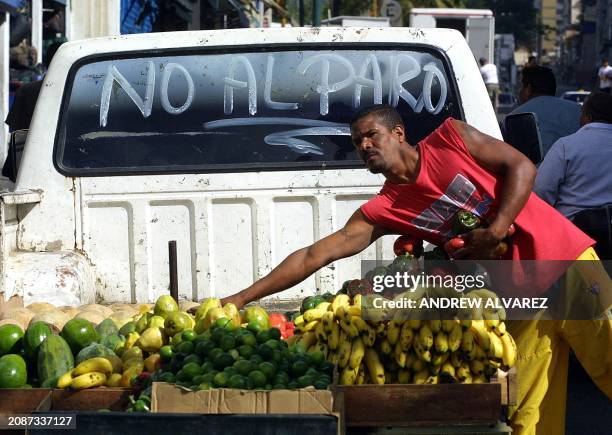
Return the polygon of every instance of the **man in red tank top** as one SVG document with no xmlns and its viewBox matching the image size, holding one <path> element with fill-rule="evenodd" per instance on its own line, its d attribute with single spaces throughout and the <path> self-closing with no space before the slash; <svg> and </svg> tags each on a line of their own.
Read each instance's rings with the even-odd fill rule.
<svg viewBox="0 0 612 435">
<path fill-rule="evenodd" d="M 407 143 L 402 119 L 392 107 L 381 105 L 362 110 L 351 122 L 351 134 L 354 145 L 370 172 L 384 174 L 386 181 L 380 193 L 355 212 L 342 229 L 288 256 L 272 272 L 244 290 L 223 300 L 238 306 L 284 290 L 302 281 L 322 267 L 336 260 L 359 253 L 380 237 L 387 234 L 410 234 L 441 246 L 449 237 L 452 218 L 460 210 L 469 210 L 487 220 L 490 226 L 464 234 L 465 247 L 454 253 L 455 258 L 500 259 L 502 243 L 512 223 L 517 227 L 510 247 L 503 258 L 517 260 L 574 260 L 583 257 L 597 258 L 591 248 L 594 242 L 554 209 L 530 192 L 537 172 L 530 160 L 507 144 L 480 132 L 464 122 L 450 118 L 415 147 Z M 517 403 L 512 422 L 515 433 L 562 434 L 564 430 L 565 396 L 568 349 L 567 343 L 573 348 L 598 386 L 612 399 L 612 321 L 605 319 L 596 321 L 566 322 L 532 320 L 518 322 L 513 331 L 519 350 L 517 365 L 520 380 Z"/>
</svg>

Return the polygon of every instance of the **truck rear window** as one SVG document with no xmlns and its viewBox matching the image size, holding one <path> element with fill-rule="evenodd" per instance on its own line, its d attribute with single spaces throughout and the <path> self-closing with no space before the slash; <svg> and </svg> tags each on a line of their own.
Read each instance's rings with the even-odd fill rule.
<svg viewBox="0 0 612 435">
<path fill-rule="evenodd" d="M 408 139 L 415 144 L 450 116 L 462 118 L 446 60 L 436 52 L 417 49 L 357 49 L 352 45 L 344 49 L 310 48 L 306 50 L 289 49 L 276 51 L 192 52 L 161 56 L 124 55 L 112 59 L 101 57 L 73 66 L 65 96 L 56 144 L 55 160 L 57 168 L 66 175 L 92 176 L 96 175 L 232 171 L 296 170 L 315 168 L 338 168 L 363 166 L 351 144 L 348 122 L 357 109 L 377 103 L 386 103 L 397 107 L 406 124 Z"/>
</svg>

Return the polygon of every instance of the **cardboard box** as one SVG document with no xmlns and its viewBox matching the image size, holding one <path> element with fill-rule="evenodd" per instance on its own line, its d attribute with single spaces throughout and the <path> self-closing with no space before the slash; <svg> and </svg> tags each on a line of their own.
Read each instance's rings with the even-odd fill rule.
<svg viewBox="0 0 612 435">
<path fill-rule="evenodd" d="M 318 390 L 311 387 L 297 390 L 279 390 L 263 391 L 259 390 L 217 389 L 204 390 L 195 392 L 175 385 L 164 383 L 154 383 L 152 389 L 151 412 L 213 414 L 307 414 L 332 415 L 338 417 L 338 434 L 344 433 L 344 403 L 342 394 L 337 392 L 335 388 L 330 390 Z"/>
</svg>

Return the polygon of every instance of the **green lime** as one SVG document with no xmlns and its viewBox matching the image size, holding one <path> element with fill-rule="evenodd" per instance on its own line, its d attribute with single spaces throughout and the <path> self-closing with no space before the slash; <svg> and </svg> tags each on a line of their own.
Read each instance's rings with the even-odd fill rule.
<svg viewBox="0 0 612 435">
<path fill-rule="evenodd" d="M 233 365 L 233 366 L 239 374 L 245 376 L 249 374 L 253 369 L 253 365 L 250 361 L 246 360 L 237 360 Z"/>
<path fill-rule="evenodd" d="M 164 372 L 160 375 L 159 379 L 161 382 L 172 383 L 175 381 L 175 376 L 173 373 L 169 372 Z"/>
<path fill-rule="evenodd" d="M 198 355 L 194 354 L 189 354 L 183 361 L 184 365 L 185 364 L 193 362 L 198 363 L 196 364 L 201 365 L 203 362 L 201 358 Z"/>
<path fill-rule="evenodd" d="M 206 379 L 205 375 L 198 375 L 192 378 L 192 385 L 198 385 L 206 381 Z"/>
<path fill-rule="evenodd" d="M 229 367 L 225 367 L 223 371 L 228 377 L 228 378 L 234 375 L 239 374 L 236 369 L 232 366 L 227 366 Z"/>
<path fill-rule="evenodd" d="M 202 341 L 198 342 L 195 346 L 195 353 L 201 357 L 206 357 L 211 350 L 215 348 L 215 343 L 212 341 L 206 340 L 208 341 Z"/>
<path fill-rule="evenodd" d="M 257 354 L 261 356 L 261 357 L 265 359 L 269 359 L 272 355 L 273 350 L 269 345 L 264 343 L 265 344 L 260 344 L 257 348 Z"/>
<path fill-rule="evenodd" d="M 220 372 L 215 375 L 212 382 L 215 387 L 220 388 L 224 387 L 227 385 L 228 377 L 226 373 L 222 372 Z"/>
<path fill-rule="evenodd" d="M 180 382 L 184 382 L 190 380 L 188 374 L 181 369 L 176 373 L 176 377 L 177 383 Z"/>
<path fill-rule="evenodd" d="M 245 380 L 245 384 L 246 384 L 245 388 L 250 390 L 254 389 L 254 384 L 252 380 L 248 377 L 246 377 Z"/>
<path fill-rule="evenodd" d="M 291 367 L 291 373 L 294 378 L 300 377 L 301 376 L 305 374 L 308 369 L 308 365 L 306 362 L 298 360 L 299 361 L 294 362 L 292 366 Z"/>
<path fill-rule="evenodd" d="M 263 330 L 262 326 L 260 323 L 256 322 L 249 322 L 247 326 L 247 329 L 251 332 L 255 334 Z"/>
<path fill-rule="evenodd" d="M 228 354 L 230 354 L 234 360 L 238 360 L 240 357 L 240 355 L 237 349 L 230 349 L 228 352 Z"/>
<path fill-rule="evenodd" d="M 220 347 L 225 351 L 229 351 L 230 349 L 234 349 L 236 345 L 236 342 L 234 337 L 230 335 L 223 336 L 220 342 Z"/>
<path fill-rule="evenodd" d="M 215 343 L 220 344 L 221 340 L 226 333 L 227 332 L 225 329 L 221 328 L 217 328 L 217 329 L 212 330 L 211 336 Z"/>
<path fill-rule="evenodd" d="M 167 345 L 160 347 L 159 353 L 162 360 L 167 361 L 171 359 L 173 355 L 173 351 L 171 346 Z"/>
<path fill-rule="evenodd" d="M 298 387 L 298 383 L 295 381 L 290 381 L 287 385 L 288 389 L 297 389 Z"/>
<path fill-rule="evenodd" d="M 266 390 L 272 390 L 272 384 L 268 384 L 264 385 L 263 389 Z"/>
<path fill-rule="evenodd" d="M 186 341 L 182 341 L 178 346 L 177 350 L 182 353 L 188 354 L 192 354 L 194 350 L 194 345 L 192 342 Z"/>
<path fill-rule="evenodd" d="M 214 371 L 215 372 L 204 373 L 206 374 L 201 375 L 202 381 L 203 383 L 207 383 L 211 384 L 214 377 L 218 372 Z"/>
<path fill-rule="evenodd" d="M 326 374 L 322 374 L 321 376 L 320 374 L 317 380 L 323 382 L 327 383 L 325 384 L 330 384 L 331 382 L 331 378 L 330 376 Z"/>
<path fill-rule="evenodd" d="M 280 350 L 280 341 L 272 339 L 268 339 L 264 344 L 265 344 L 271 348 L 273 350 Z"/>
<path fill-rule="evenodd" d="M 224 353 L 222 349 L 220 348 L 214 348 L 208 353 L 208 357 L 213 363 L 218 356 Z"/>
<path fill-rule="evenodd" d="M 274 390 L 278 390 L 287 389 L 286 385 L 281 383 L 274 383 L 272 389 Z"/>
<path fill-rule="evenodd" d="M 276 384 L 287 384 L 289 381 L 289 376 L 286 372 L 282 371 L 278 371 L 275 375 L 273 379 L 273 383 Z"/>
<path fill-rule="evenodd" d="M 316 378 L 320 375 L 319 374 L 315 368 L 311 367 L 305 372 L 305 375 L 310 376 L 314 377 L 312 378 Z"/>
<path fill-rule="evenodd" d="M 323 353 L 319 349 L 308 353 L 311 365 L 319 366 L 319 365 L 325 361 L 325 357 Z"/>
<path fill-rule="evenodd" d="M 206 362 L 204 362 L 201 366 L 204 373 L 208 373 L 212 371 L 214 368 L 213 363 L 208 361 Z"/>
<path fill-rule="evenodd" d="M 252 346 L 248 345 L 244 344 L 246 345 L 241 345 L 238 349 L 240 356 L 241 356 L 246 359 L 250 358 L 254 353 L 254 349 Z"/>
<path fill-rule="evenodd" d="M 233 323 L 232 325 L 231 319 L 225 318 L 219 318 L 214 322 L 213 327 L 214 328 L 219 328 L 229 330 L 233 330 L 234 328 Z"/>
<path fill-rule="evenodd" d="M 245 333 L 239 337 L 239 343 L 240 343 L 244 345 L 248 345 L 254 348 L 257 344 L 257 340 L 255 336 L 251 333 Z"/>
<path fill-rule="evenodd" d="M 197 335 L 194 330 L 184 330 L 181 335 L 183 341 L 193 342 L 196 339 Z"/>
<path fill-rule="evenodd" d="M 261 372 L 266 376 L 266 379 L 271 380 L 274 376 L 276 372 L 276 368 L 274 364 L 270 362 L 261 362 L 258 367 Z"/>
<path fill-rule="evenodd" d="M 325 373 L 330 376 L 333 374 L 334 366 L 335 365 L 327 361 L 323 361 L 319 366 L 319 370 L 324 373 Z"/>
<path fill-rule="evenodd" d="M 218 370 L 222 370 L 226 367 L 231 365 L 235 362 L 232 356 L 226 353 L 223 353 L 217 357 L 213 362 L 213 364 L 214 368 Z"/>
<path fill-rule="evenodd" d="M 329 383 L 321 380 L 317 380 L 314 384 L 315 389 L 319 389 L 323 390 L 328 388 Z"/>
<path fill-rule="evenodd" d="M 314 376 L 305 375 L 298 378 L 297 379 L 298 387 L 303 388 L 314 384 Z"/>
<path fill-rule="evenodd" d="M 269 338 L 275 340 L 280 340 L 281 338 L 281 333 L 279 329 L 274 327 L 273 327 L 268 330 L 269 336 Z"/>
<path fill-rule="evenodd" d="M 207 390 L 211 389 L 211 384 L 209 382 L 205 382 L 198 385 L 198 390 Z"/>
<path fill-rule="evenodd" d="M 183 380 L 191 380 L 196 376 L 202 375 L 203 371 L 201 367 L 198 363 L 194 362 L 189 362 L 183 366 L 181 370 L 183 374 L 183 376 L 187 379 L 180 379 Z"/>
<path fill-rule="evenodd" d="M 247 384 L 246 385 L 246 381 L 245 377 L 239 374 L 234 374 L 236 375 L 231 376 L 228 381 L 228 387 L 230 388 L 241 389 L 245 389 Z"/>
<path fill-rule="evenodd" d="M 257 342 L 261 344 L 266 342 L 267 341 L 271 338 L 270 335 L 269 330 L 263 330 L 259 332 L 258 332 L 256 336 Z"/>
<path fill-rule="evenodd" d="M 266 383 L 266 377 L 262 371 L 258 370 L 254 370 L 249 373 L 248 377 L 252 380 L 254 388 L 262 388 Z"/>
<path fill-rule="evenodd" d="M 278 350 L 279 349 L 274 349 L 272 352 L 270 359 L 270 361 L 272 361 L 277 364 L 281 362 L 283 360 L 282 351 Z"/>
<path fill-rule="evenodd" d="M 257 354 L 253 354 L 249 359 L 252 363 L 257 365 L 262 362 L 263 362 L 263 357 Z"/>
</svg>

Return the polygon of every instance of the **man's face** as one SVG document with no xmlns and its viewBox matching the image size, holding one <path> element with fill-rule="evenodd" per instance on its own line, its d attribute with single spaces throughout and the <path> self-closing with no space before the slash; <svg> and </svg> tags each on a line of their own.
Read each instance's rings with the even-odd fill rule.
<svg viewBox="0 0 612 435">
<path fill-rule="evenodd" d="M 519 103 L 524 103 L 530 99 L 532 94 L 530 85 L 522 83 L 522 85 L 519 91 Z"/>
<path fill-rule="evenodd" d="M 397 150 L 399 149 L 399 145 L 403 139 L 404 132 L 402 126 L 397 126 L 390 130 L 387 126 L 380 122 L 376 115 L 369 115 L 360 119 L 351 126 L 351 136 L 353 143 L 356 148 L 358 153 L 370 172 L 375 174 L 390 170 L 394 159 L 398 158 Z"/>
<path fill-rule="evenodd" d="M 609 62 L 607 61 L 603 61 L 602 65 L 603 67 L 607 67 L 609 64 Z"/>
</svg>

